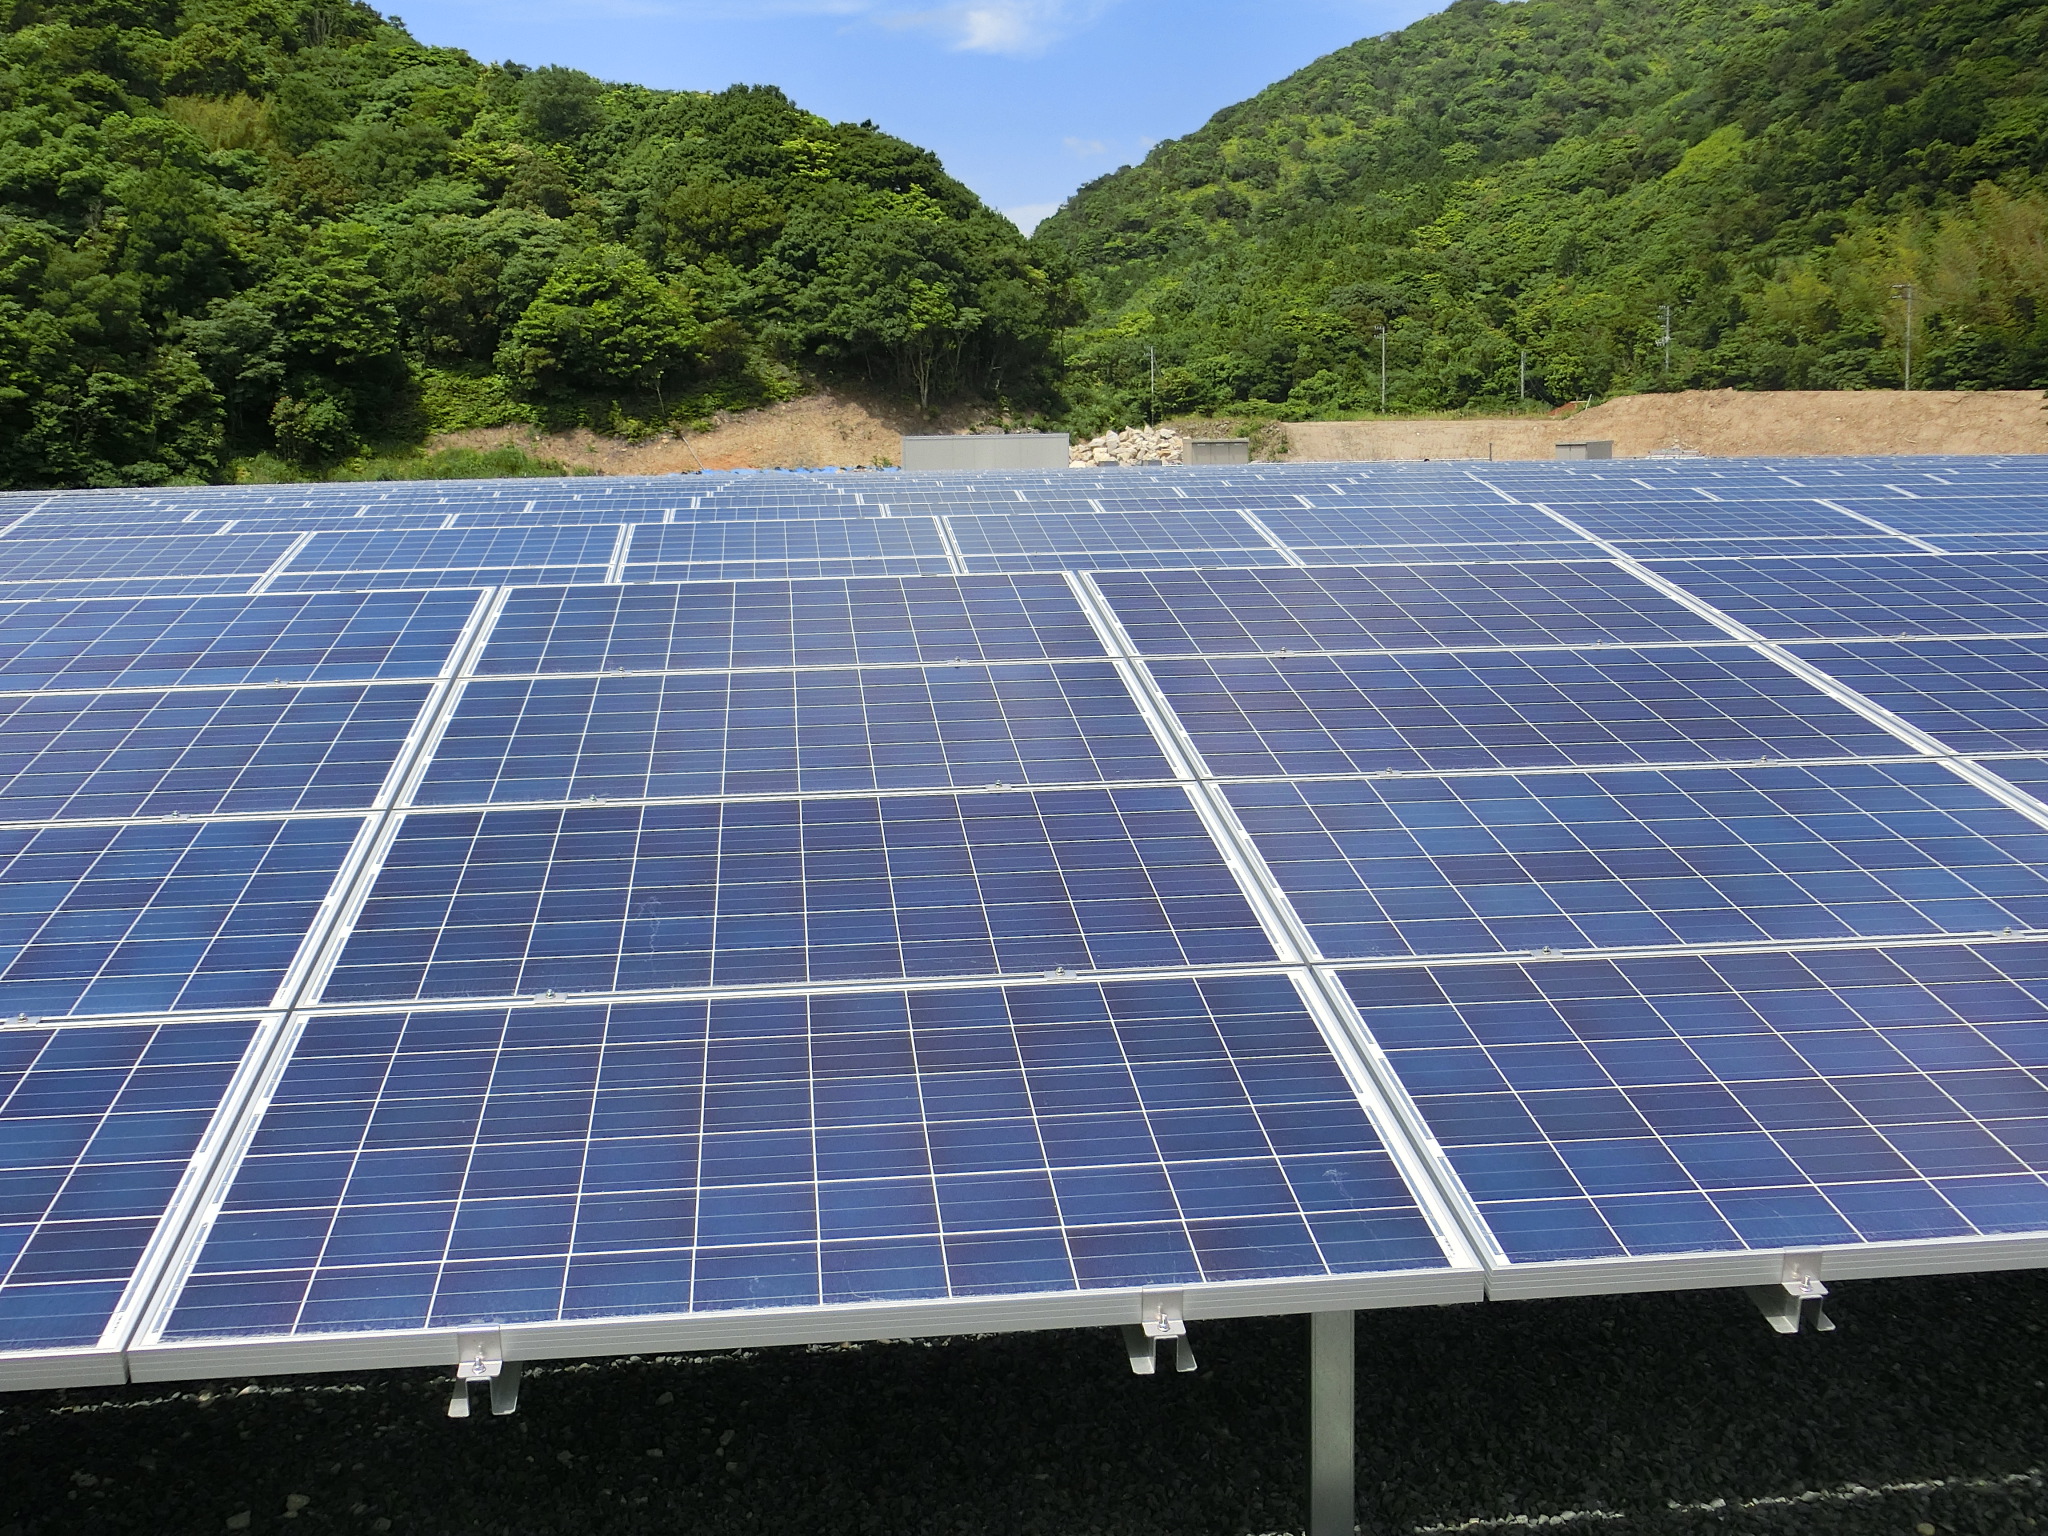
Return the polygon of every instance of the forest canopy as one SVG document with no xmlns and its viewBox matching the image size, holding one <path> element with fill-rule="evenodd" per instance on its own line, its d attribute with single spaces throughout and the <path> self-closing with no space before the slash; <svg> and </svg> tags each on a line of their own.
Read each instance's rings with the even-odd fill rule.
<svg viewBox="0 0 2048 1536">
<path fill-rule="evenodd" d="M 1170 413 L 1257 408 L 1296 418 L 1379 407 L 1381 339 L 1386 345 L 1388 406 L 1397 412 L 1492 407 L 1664 388 L 1898 388 L 1904 374 L 1905 283 L 1915 289 L 1914 384 L 1934 388 L 2040 388 L 2048 377 L 2048 5 L 2021 0 L 1458 0 L 1440 15 L 1335 52 L 1081 191 L 1034 236 L 1076 264 L 1090 313 L 1065 349 L 1071 416 L 1083 428 Z"/>
<path fill-rule="evenodd" d="M 0 484 L 22 487 L 217 480 L 239 456 L 266 455 L 312 474 L 369 450 L 417 442 L 429 431 L 537 420 L 628 430 L 788 396 L 801 372 L 872 381 L 928 400 L 955 392 L 1030 399 L 1047 386 L 1055 335 L 1079 317 L 1058 256 L 1033 247 L 922 150 L 864 124 L 829 124 L 766 86 L 687 94 L 608 84 L 568 68 L 481 64 L 457 50 L 424 46 L 366 5 L 332 0 L 0 0 Z"/>
</svg>

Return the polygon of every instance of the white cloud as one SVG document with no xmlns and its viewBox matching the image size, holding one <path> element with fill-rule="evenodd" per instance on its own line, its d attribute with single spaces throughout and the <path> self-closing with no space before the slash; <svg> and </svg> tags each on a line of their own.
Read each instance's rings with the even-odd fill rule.
<svg viewBox="0 0 2048 1536">
<path fill-rule="evenodd" d="M 1023 205 L 1003 210 L 1004 214 L 1026 235 L 1031 234 L 1038 224 L 1055 212 L 1062 206 L 1058 201 Z"/>
<path fill-rule="evenodd" d="M 1061 40 L 1093 23 L 1113 0 L 958 0 L 933 9 L 897 13 L 880 17 L 886 26 L 935 32 L 954 50 L 1026 57 L 1039 55 Z"/>
<path fill-rule="evenodd" d="M 1063 144 L 1069 152 L 1084 158 L 1102 155 L 1107 152 L 1107 146 L 1102 140 L 1086 139 L 1070 136 L 1063 139 Z"/>
</svg>

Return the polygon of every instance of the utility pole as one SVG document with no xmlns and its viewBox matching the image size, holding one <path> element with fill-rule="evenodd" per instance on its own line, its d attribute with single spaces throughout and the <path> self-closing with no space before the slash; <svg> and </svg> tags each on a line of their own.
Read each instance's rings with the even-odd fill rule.
<svg viewBox="0 0 2048 1536">
<path fill-rule="evenodd" d="M 1662 373 L 1667 380 L 1670 372 L 1672 336 L 1671 328 L 1672 306 L 1667 304 L 1660 307 L 1662 326 L 1662 333 L 1659 345 L 1662 349 Z"/>
<path fill-rule="evenodd" d="M 1388 327 L 1382 323 L 1374 328 L 1380 344 L 1380 374 L 1379 387 L 1380 409 L 1383 414 L 1387 407 L 1387 349 Z"/>
<path fill-rule="evenodd" d="M 1156 422 L 1157 410 L 1157 380 L 1156 347 L 1148 343 L 1147 349 L 1150 378 L 1149 394 L 1150 404 L 1148 426 Z"/>
<path fill-rule="evenodd" d="M 1913 341 L 1915 284 L 1908 282 L 1893 285 L 1893 291 L 1904 295 L 1905 307 L 1904 359 L 1904 390 L 1912 391 L 1912 347 Z"/>
</svg>

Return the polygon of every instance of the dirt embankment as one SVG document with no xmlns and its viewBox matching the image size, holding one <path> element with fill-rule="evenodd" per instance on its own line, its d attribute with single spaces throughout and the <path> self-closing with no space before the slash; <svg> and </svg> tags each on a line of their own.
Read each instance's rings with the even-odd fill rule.
<svg viewBox="0 0 2048 1536">
<path fill-rule="evenodd" d="M 1708 455 L 2048 454 L 2048 413 L 2041 391 L 1926 391 L 1755 392 L 1723 390 L 1625 396 L 1566 417 L 1428 419 L 1284 424 L 1289 460 L 1551 459 L 1557 442 L 1610 439 L 1618 458 L 1687 450 Z M 853 466 L 899 462 L 901 434 L 966 431 L 986 422 L 986 406 L 959 406 L 931 419 L 897 400 L 841 389 L 821 389 L 786 403 L 718 417 L 710 430 L 632 442 L 587 431 L 548 433 L 520 426 L 441 435 L 430 446 L 494 447 L 510 441 L 540 456 L 606 474 L 645 475 L 706 469 Z M 1172 423 L 1195 436 L 1223 430 L 1221 425 L 1190 419 Z"/>
<path fill-rule="evenodd" d="M 1562 418 L 1530 417 L 1288 423 L 1290 461 L 1332 461 L 1442 459 L 1551 459 L 1558 442 L 1611 439 L 1617 458 L 1687 450 L 1711 456 L 1820 456 L 1910 454 L 2048 454 L 2048 411 L 2040 391 L 1846 391 L 1756 392 L 1728 390 L 1626 396 Z"/>
<path fill-rule="evenodd" d="M 986 415 L 985 406 L 956 406 L 932 420 L 906 404 L 852 391 L 820 389 L 793 400 L 745 412 L 719 414 L 710 430 L 662 435 L 636 442 L 583 430 L 550 433 L 526 426 L 478 429 L 437 436 L 428 447 L 491 448 L 512 442 L 533 454 L 606 475 L 646 475 L 707 469 L 857 466 L 899 462 L 901 435 L 965 430 Z"/>
</svg>

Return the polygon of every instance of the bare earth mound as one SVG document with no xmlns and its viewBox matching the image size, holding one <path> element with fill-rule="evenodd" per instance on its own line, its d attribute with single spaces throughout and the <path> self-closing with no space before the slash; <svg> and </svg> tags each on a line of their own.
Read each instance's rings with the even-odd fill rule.
<svg viewBox="0 0 2048 1536">
<path fill-rule="evenodd" d="M 1618 458 L 1687 450 L 1711 456 L 1809 456 L 1915 454 L 2048 454 L 2048 412 L 2038 391 L 1849 391 L 1753 392 L 1728 390 L 1625 396 L 1565 418 L 1429 419 L 1288 424 L 1289 460 L 1342 461 L 1397 459 L 1550 459 L 1558 442 L 1609 439 Z"/>
<path fill-rule="evenodd" d="M 519 426 L 464 431 L 437 436 L 429 448 L 461 447 L 486 448 L 514 443 L 541 457 L 558 460 L 571 467 L 618 475 L 651 475 L 707 469 L 856 466 L 898 462 L 903 433 L 960 431 L 984 413 L 982 406 L 959 406 L 931 421 L 903 403 L 844 390 L 822 389 L 790 401 L 745 412 L 718 414 L 711 430 L 630 441 L 582 429 L 554 434 Z"/>
<path fill-rule="evenodd" d="M 1558 441 L 1611 439 L 1620 458 L 1686 450 L 1709 455 L 2048 454 L 2048 413 L 2040 391 L 1954 392 L 1923 391 L 1755 392 L 1720 390 L 1622 397 L 1565 418 L 1526 417 L 1287 423 L 1289 460 L 1550 459 Z M 821 388 L 798 399 L 752 411 L 720 415 L 708 431 L 631 442 L 581 429 L 563 434 L 512 426 L 444 434 L 429 446 L 486 448 L 514 442 L 533 453 L 604 474 L 639 475 L 738 468 L 865 466 L 899 460 L 902 433 L 966 431 L 986 419 L 985 406 L 958 406 L 933 419 L 889 397 Z M 1178 423 L 1201 436 L 1202 422 Z"/>
</svg>

